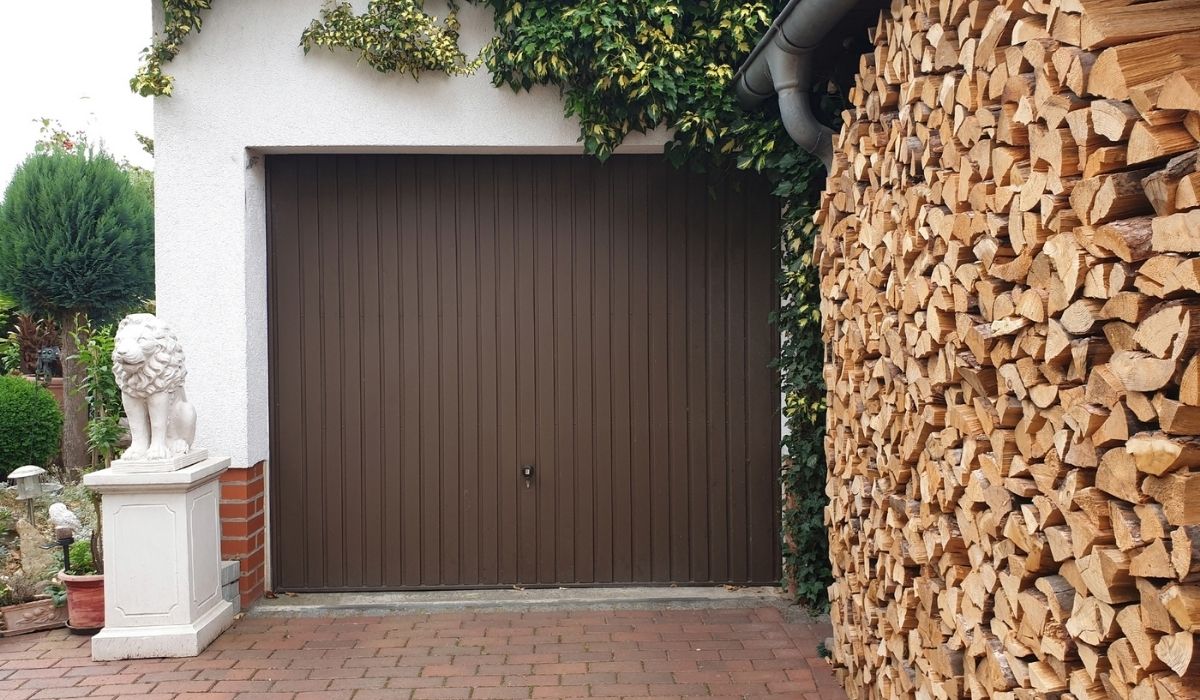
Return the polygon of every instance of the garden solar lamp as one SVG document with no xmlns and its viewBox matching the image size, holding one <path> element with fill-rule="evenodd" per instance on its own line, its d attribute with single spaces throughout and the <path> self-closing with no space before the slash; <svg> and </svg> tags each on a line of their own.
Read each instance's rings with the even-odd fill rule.
<svg viewBox="0 0 1200 700">
<path fill-rule="evenodd" d="M 62 489 L 62 485 L 54 482 L 45 482 L 41 479 L 46 475 L 46 469 L 33 465 L 26 465 L 15 470 L 8 475 L 8 480 L 14 484 L 8 488 L 16 490 L 16 499 L 25 502 L 27 522 L 34 524 L 34 500 L 41 495 L 56 493 Z"/>
</svg>

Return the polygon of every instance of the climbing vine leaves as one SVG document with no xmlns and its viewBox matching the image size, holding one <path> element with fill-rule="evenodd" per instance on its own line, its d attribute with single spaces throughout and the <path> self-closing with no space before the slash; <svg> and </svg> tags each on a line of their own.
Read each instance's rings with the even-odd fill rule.
<svg viewBox="0 0 1200 700">
<path fill-rule="evenodd" d="M 163 73 L 164 64 L 170 62 L 180 52 L 184 39 L 193 32 L 199 32 L 202 22 L 200 11 L 210 9 L 212 0 L 163 0 L 163 33 L 155 38 L 153 44 L 142 52 L 142 65 L 130 82 L 131 89 L 143 96 L 159 95 L 170 96 L 173 88 L 173 78 Z"/>
<path fill-rule="evenodd" d="M 487 59 L 495 84 L 526 90 L 535 85 L 555 85 L 563 91 L 567 115 L 579 118 L 584 150 L 605 159 L 630 132 L 645 132 L 662 124 L 676 136 L 670 151 L 677 165 L 688 159 L 689 151 L 703 149 L 718 157 L 731 155 L 741 145 L 733 126 L 744 118 L 728 88 L 735 64 L 747 55 L 771 19 L 771 7 L 765 2 L 642 0 L 566 3 L 555 0 L 485 0 L 495 10 L 497 40 Z"/>
<path fill-rule="evenodd" d="M 541 86 L 556 87 L 563 96 L 566 115 L 579 120 L 583 150 L 602 159 L 609 157 L 628 135 L 663 127 L 673 136 L 665 151 L 674 164 L 713 171 L 733 167 L 760 172 L 772 180 L 783 205 L 781 237 L 780 308 L 774 319 L 782 335 L 779 368 L 785 399 L 783 545 L 786 584 L 802 602 L 822 604 L 830 574 L 823 520 L 825 471 L 823 443 L 825 415 L 817 276 L 812 247 L 815 232 L 812 221 L 825 173 L 820 163 L 800 150 L 784 133 L 777 113 L 740 109 L 729 86 L 736 65 L 747 56 L 784 3 L 776 0 L 469 0 L 494 11 L 495 38 L 473 59 L 459 48 L 459 0 L 450 0 L 444 19 L 429 13 L 423 0 L 372 0 L 360 15 L 346 1 L 326 6 L 299 38 L 306 53 L 314 47 L 350 50 L 380 72 L 469 74 L 485 63 L 495 84 L 519 91 Z M 199 11 L 208 8 L 211 0 L 163 0 L 166 22 L 163 36 L 146 53 L 147 61 L 132 84 L 141 94 L 171 94 L 171 79 L 161 73 L 162 66 L 177 54 L 183 38 L 200 27 Z"/>
<path fill-rule="evenodd" d="M 358 52 L 361 59 L 380 72 L 408 72 L 415 80 L 423 71 L 439 71 L 451 75 L 464 75 L 472 73 L 482 64 L 482 56 L 470 60 L 459 47 L 458 2 L 450 2 L 446 17 L 441 19 L 424 11 L 422 0 L 371 0 L 364 14 L 357 14 L 347 1 L 323 8 L 321 14 L 302 34 L 301 43 L 306 53 L 316 45 L 332 49 L 339 47 Z"/>
<path fill-rule="evenodd" d="M 783 415 L 788 429 L 782 440 L 785 453 L 782 475 L 784 497 L 782 527 L 784 562 L 784 582 L 798 599 L 810 604 L 823 604 L 831 576 L 824 522 L 826 467 L 824 449 L 825 415 L 825 385 L 823 379 L 823 344 L 821 332 L 819 277 L 812 245 L 817 232 L 813 220 L 824 179 L 824 169 L 816 159 L 793 152 L 780 157 L 778 167 L 783 176 L 777 181 L 776 192 L 784 201 L 782 229 L 782 261 L 779 281 L 780 307 L 775 320 L 781 334 L 779 365 L 781 386 L 784 397 Z"/>
</svg>

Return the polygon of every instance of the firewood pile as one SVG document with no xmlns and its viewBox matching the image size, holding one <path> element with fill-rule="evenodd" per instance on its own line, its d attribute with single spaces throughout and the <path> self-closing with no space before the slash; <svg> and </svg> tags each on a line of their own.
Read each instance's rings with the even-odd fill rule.
<svg viewBox="0 0 1200 700">
<path fill-rule="evenodd" d="M 1200 0 L 895 0 L 871 32 L 875 50 L 861 59 L 818 223 L 827 360 L 830 545 L 835 581 L 831 588 L 835 666 L 852 698 L 1049 698 L 1157 700 L 1200 697 L 1200 58 Z"/>
</svg>

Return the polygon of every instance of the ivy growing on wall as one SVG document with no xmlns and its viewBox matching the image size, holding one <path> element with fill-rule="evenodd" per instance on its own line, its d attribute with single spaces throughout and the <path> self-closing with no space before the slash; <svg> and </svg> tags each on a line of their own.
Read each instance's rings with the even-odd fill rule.
<svg viewBox="0 0 1200 700">
<path fill-rule="evenodd" d="M 364 14 L 355 14 L 353 7 L 345 2 L 323 8 L 320 19 L 314 20 L 301 36 L 301 43 L 306 53 L 315 46 L 345 48 L 359 53 L 360 58 L 380 72 L 406 72 L 416 79 L 423 71 L 439 71 L 451 75 L 472 74 L 482 63 L 481 56 L 470 60 L 459 47 L 458 1 L 448 2 L 448 12 L 444 20 L 424 11 L 422 0 L 372 0 Z"/>
<path fill-rule="evenodd" d="M 628 135 L 664 126 L 673 135 L 666 152 L 675 165 L 711 170 L 736 167 L 761 172 L 773 181 L 783 204 L 782 230 L 781 307 L 775 318 L 783 338 L 779 367 L 785 396 L 784 517 L 785 584 L 804 603 L 822 604 L 830 576 L 823 516 L 825 473 L 823 442 L 825 410 L 817 278 L 811 248 L 815 233 L 812 222 L 824 175 L 821 164 L 798 148 L 783 131 L 777 112 L 741 110 L 729 86 L 736 65 L 745 58 L 785 0 L 469 0 L 493 9 L 496 36 L 475 59 L 467 57 L 459 47 L 458 0 L 452 0 L 444 20 L 426 12 L 423 0 L 372 0 L 360 15 L 345 3 L 326 7 L 300 38 L 306 51 L 315 46 L 347 49 L 381 72 L 466 74 L 485 62 L 495 84 L 520 91 L 540 85 L 555 86 L 563 93 L 566 115 L 579 119 L 583 149 L 601 159 L 609 157 Z M 163 0 L 169 20 L 165 38 L 149 50 L 140 85 L 170 89 L 170 78 L 161 74 L 161 66 L 178 52 L 179 41 L 200 24 L 194 9 L 208 8 L 208 0 Z"/>
<path fill-rule="evenodd" d="M 825 423 L 825 386 L 822 373 L 824 348 L 821 332 L 819 276 L 813 244 L 817 231 L 813 220 L 824 183 L 824 169 L 818 160 L 791 150 L 779 157 L 776 193 L 785 201 L 781 234 L 780 308 L 775 319 L 781 333 L 779 367 L 784 403 L 783 412 L 788 430 L 783 439 L 785 458 L 781 475 L 784 495 L 782 529 L 785 573 L 784 582 L 795 598 L 811 604 L 824 604 L 831 577 L 827 535 L 824 523 L 826 468 L 824 445 Z"/>
<path fill-rule="evenodd" d="M 563 91 L 567 115 L 579 118 L 584 149 L 604 159 L 631 132 L 645 132 L 663 123 L 676 137 L 668 152 L 676 165 L 697 158 L 712 164 L 742 153 L 754 158 L 773 149 L 776 124 L 758 124 L 735 104 L 728 88 L 735 64 L 747 55 L 773 18 L 771 5 L 765 2 L 682 2 L 663 0 L 564 3 L 553 0 L 485 0 L 495 10 L 497 39 L 486 59 L 495 83 L 525 90 L 535 85 L 555 85 Z"/>
<path fill-rule="evenodd" d="M 130 82 L 131 89 L 143 96 L 169 96 L 173 88 L 173 78 L 163 73 L 163 66 L 180 53 L 184 39 L 192 33 L 200 30 L 202 21 L 200 11 L 211 8 L 211 0 L 162 0 L 163 16 L 163 32 L 155 38 L 154 43 L 142 51 L 142 65 Z"/>
<path fill-rule="evenodd" d="M 300 44 L 306 53 L 315 47 L 348 49 L 358 54 L 361 59 L 380 72 L 405 72 L 416 78 L 424 71 L 442 72 L 448 75 L 471 74 L 483 64 L 483 56 L 468 58 L 459 46 L 458 0 L 448 0 L 446 17 L 440 18 L 426 11 L 423 0 L 371 0 L 365 12 L 357 15 L 349 2 L 325 4 L 318 17 L 301 33 Z M 187 36 L 200 30 L 202 22 L 200 11 L 210 9 L 212 0 L 161 0 L 164 18 L 164 30 L 142 54 L 142 65 L 130 82 L 132 90 L 144 96 L 170 96 L 173 88 L 173 78 L 164 72 L 164 65 L 175 58 Z"/>
</svg>

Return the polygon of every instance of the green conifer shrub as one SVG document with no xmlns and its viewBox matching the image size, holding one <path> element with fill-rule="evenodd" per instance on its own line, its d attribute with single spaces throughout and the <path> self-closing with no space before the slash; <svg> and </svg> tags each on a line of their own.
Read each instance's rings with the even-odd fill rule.
<svg viewBox="0 0 1200 700">
<path fill-rule="evenodd" d="M 76 357 L 78 329 L 87 327 L 89 319 L 101 321 L 112 318 L 153 294 L 153 235 L 152 206 L 146 189 L 133 186 L 127 173 L 106 153 L 78 148 L 56 147 L 30 155 L 16 171 L 0 204 L 0 292 L 15 300 L 23 310 L 55 319 L 61 328 L 65 415 L 63 455 L 67 467 L 82 467 L 88 463 L 85 427 L 87 420 L 86 399 L 78 389 L 83 381 Z"/>
</svg>

